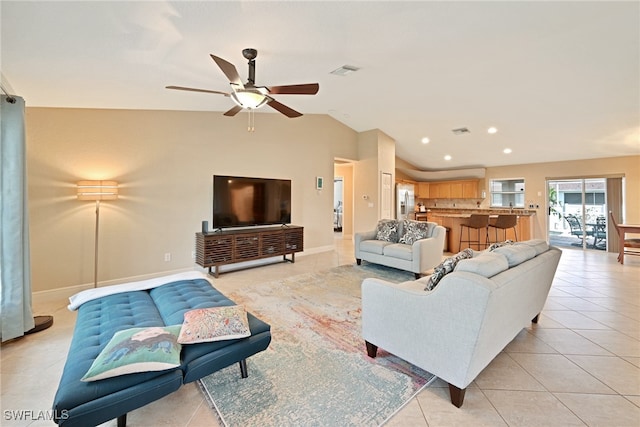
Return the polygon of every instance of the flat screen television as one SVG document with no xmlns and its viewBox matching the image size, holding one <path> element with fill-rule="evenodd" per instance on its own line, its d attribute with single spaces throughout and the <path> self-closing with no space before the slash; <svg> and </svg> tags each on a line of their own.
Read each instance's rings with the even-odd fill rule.
<svg viewBox="0 0 640 427">
<path fill-rule="evenodd" d="M 291 224 L 291 180 L 213 175 L 213 228 L 237 227 L 285 224 Z"/>
</svg>

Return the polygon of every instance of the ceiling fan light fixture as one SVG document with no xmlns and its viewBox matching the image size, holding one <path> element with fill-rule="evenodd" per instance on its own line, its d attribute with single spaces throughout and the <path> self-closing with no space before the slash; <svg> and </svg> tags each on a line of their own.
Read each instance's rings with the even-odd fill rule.
<svg viewBox="0 0 640 427">
<path fill-rule="evenodd" d="M 257 90 L 245 89 L 239 89 L 232 92 L 231 95 L 232 100 L 239 106 L 243 108 L 250 109 L 256 109 L 261 107 L 268 101 L 268 97 L 266 96 L 256 89 Z"/>
</svg>

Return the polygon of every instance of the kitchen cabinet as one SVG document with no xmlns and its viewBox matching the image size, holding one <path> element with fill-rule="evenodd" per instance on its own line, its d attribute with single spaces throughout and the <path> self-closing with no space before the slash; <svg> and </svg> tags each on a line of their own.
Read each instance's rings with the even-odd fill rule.
<svg viewBox="0 0 640 427">
<path fill-rule="evenodd" d="M 430 183 L 426 182 L 418 182 L 417 189 L 416 197 L 418 198 L 425 199 L 430 198 Z"/>
<path fill-rule="evenodd" d="M 462 181 L 462 198 L 478 198 L 479 188 L 479 184 L 477 180 L 472 180 L 474 181 Z"/>
<path fill-rule="evenodd" d="M 459 180 L 457 181 L 448 181 L 424 183 L 420 182 L 418 184 L 419 188 L 422 184 L 428 184 L 428 195 L 426 198 L 435 199 L 463 199 L 467 198 L 472 199 L 478 198 L 479 183 L 478 180 Z M 419 198 L 425 198 L 420 189 L 418 190 Z"/>
</svg>

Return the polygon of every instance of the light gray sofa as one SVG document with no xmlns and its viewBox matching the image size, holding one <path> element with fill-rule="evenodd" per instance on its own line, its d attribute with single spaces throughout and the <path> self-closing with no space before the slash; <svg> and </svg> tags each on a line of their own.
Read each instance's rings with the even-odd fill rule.
<svg viewBox="0 0 640 427">
<path fill-rule="evenodd" d="M 381 220 L 375 230 L 367 232 L 355 233 L 354 238 L 355 258 L 359 266 L 362 260 L 408 271 L 413 272 L 418 279 L 423 273 L 438 265 L 442 259 L 446 229 L 433 222 L 405 220 Z M 389 238 L 388 233 L 384 233 L 380 230 L 386 225 L 395 223 L 395 235 Z M 423 236 L 414 241 L 414 239 L 407 239 L 407 228 L 416 233 L 424 231 Z M 404 237 L 408 243 L 403 243 Z M 381 240 L 386 237 L 390 240 Z"/>
<path fill-rule="evenodd" d="M 562 252 L 541 240 L 532 240 L 503 246 L 492 251 L 474 252 L 474 258 L 458 261 L 453 271 L 443 276 L 432 291 L 425 291 L 430 279 L 426 277 L 413 281 L 396 284 L 376 279 L 365 279 L 362 284 L 362 333 L 369 357 L 375 357 L 379 347 L 435 375 L 448 383 L 453 404 L 458 407 L 462 405 L 466 388 L 477 376 L 530 321 L 535 323 L 545 303 Z"/>
</svg>

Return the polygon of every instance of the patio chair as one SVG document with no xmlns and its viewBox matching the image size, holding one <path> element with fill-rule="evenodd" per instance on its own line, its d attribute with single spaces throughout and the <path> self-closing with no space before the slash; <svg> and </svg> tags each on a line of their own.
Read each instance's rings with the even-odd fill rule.
<svg viewBox="0 0 640 427">
<path fill-rule="evenodd" d="M 578 246 L 582 246 L 585 237 L 594 235 L 592 230 L 588 230 L 585 232 L 582 228 L 581 222 L 576 216 L 572 214 L 567 214 L 564 218 L 570 226 L 570 233 L 576 237 L 580 238 L 580 243 L 572 244 Z"/>
<path fill-rule="evenodd" d="M 596 249 L 606 249 L 606 240 L 607 236 L 606 227 L 606 216 L 598 216 L 596 219 L 596 224 L 593 230 L 593 234 L 594 240 L 593 247 Z"/>
</svg>

